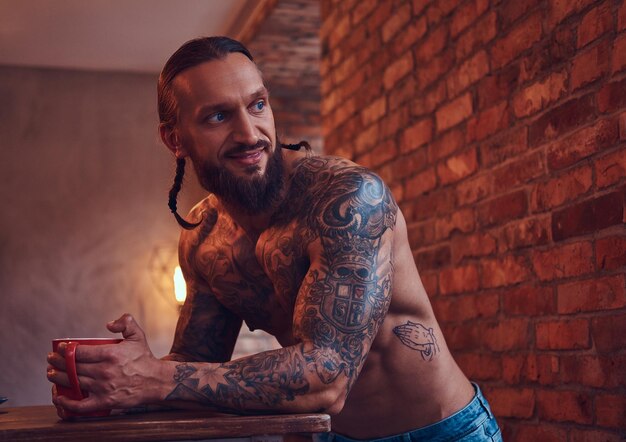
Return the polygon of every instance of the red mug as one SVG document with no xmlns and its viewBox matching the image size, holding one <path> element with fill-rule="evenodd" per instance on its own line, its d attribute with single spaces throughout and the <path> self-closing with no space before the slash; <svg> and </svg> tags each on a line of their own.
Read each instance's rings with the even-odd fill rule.
<svg viewBox="0 0 626 442">
<path fill-rule="evenodd" d="M 71 386 L 70 388 L 56 384 L 57 395 L 67 397 L 74 400 L 81 400 L 89 396 L 88 392 L 81 390 L 76 369 L 75 353 L 77 345 L 104 345 L 121 343 L 124 339 L 108 338 L 61 338 L 52 340 L 52 347 L 54 352 L 58 352 L 57 350 L 60 343 L 67 343 L 65 352 L 66 370 Z M 76 413 L 66 409 L 57 406 L 59 416 L 63 419 L 69 419 L 79 417 L 99 417 L 108 416 L 112 410 L 103 410 L 87 413 Z"/>
</svg>

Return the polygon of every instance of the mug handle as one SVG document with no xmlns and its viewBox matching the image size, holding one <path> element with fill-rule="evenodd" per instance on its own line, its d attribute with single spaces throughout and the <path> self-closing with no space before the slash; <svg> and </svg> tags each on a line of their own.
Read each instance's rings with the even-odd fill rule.
<svg viewBox="0 0 626 442">
<path fill-rule="evenodd" d="M 66 347 L 65 353 L 66 369 L 67 373 L 71 386 L 73 394 L 76 400 L 81 400 L 85 398 L 81 390 L 77 374 L 75 357 L 76 347 L 80 344 L 77 342 L 69 342 Z"/>
</svg>

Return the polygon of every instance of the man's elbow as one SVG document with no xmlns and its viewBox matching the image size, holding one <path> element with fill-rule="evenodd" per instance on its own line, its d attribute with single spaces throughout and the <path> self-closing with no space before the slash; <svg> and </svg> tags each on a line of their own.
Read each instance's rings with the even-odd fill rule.
<svg viewBox="0 0 626 442">
<path fill-rule="evenodd" d="M 329 386 L 319 393 L 318 402 L 318 411 L 331 415 L 336 415 L 340 413 L 344 407 L 347 395 L 346 389 L 336 385 L 334 386 Z"/>
</svg>

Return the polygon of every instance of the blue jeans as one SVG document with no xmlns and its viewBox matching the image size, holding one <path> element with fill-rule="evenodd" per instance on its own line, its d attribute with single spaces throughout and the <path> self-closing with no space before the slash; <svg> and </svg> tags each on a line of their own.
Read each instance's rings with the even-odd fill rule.
<svg viewBox="0 0 626 442">
<path fill-rule="evenodd" d="M 476 393 L 471 402 L 466 406 L 452 415 L 438 422 L 406 433 L 370 440 L 378 442 L 416 442 L 420 441 L 439 442 L 451 442 L 455 441 L 470 442 L 486 441 L 495 442 L 502 442 L 501 432 L 488 404 L 477 384 L 473 383 Z M 315 435 L 314 442 L 359 442 L 359 440 L 353 439 L 332 432 L 324 434 Z"/>
</svg>

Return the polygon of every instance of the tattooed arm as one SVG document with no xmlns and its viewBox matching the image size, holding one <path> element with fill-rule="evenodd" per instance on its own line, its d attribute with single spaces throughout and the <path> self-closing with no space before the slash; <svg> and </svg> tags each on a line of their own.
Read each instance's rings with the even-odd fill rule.
<svg viewBox="0 0 626 442">
<path fill-rule="evenodd" d="M 167 395 L 167 400 L 186 400 L 209 404 L 221 410 L 241 412 L 324 410 L 331 413 L 340 411 L 350 388 L 356 380 L 379 327 L 385 316 L 390 300 L 393 267 L 391 261 L 392 237 L 397 208 L 388 190 L 379 178 L 363 169 L 353 167 L 336 174 L 331 183 L 318 183 L 312 191 L 317 202 L 314 209 L 307 214 L 306 225 L 317 234 L 308 245 L 310 266 L 297 296 L 293 328 L 298 345 L 266 352 L 223 364 L 178 363 L 173 379 L 176 387 Z M 281 262 L 292 262 L 286 255 Z"/>
</svg>

